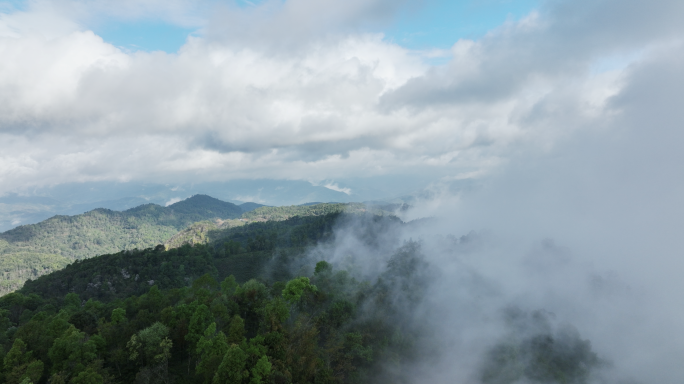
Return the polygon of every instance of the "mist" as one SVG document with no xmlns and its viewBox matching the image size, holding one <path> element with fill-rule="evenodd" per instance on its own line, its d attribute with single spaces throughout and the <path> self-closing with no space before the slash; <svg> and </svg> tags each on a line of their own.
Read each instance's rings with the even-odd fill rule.
<svg viewBox="0 0 684 384">
<path fill-rule="evenodd" d="M 683 192 L 682 113 L 676 102 L 682 98 L 681 56 L 662 55 L 629 68 L 625 87 L 607 102 L 613 118 L 566 127 L 549 127 L 573 132 L 545 149 L 534 148 L 511 155 L 511 161 L 497 172 L 478 180 L 477 187 L 455 192 L 448 179 L 433 185 L 431 197 L 416 203 L 410 211 L 397 214 L 407 223 L 373 224 L 373 219 L 348 219 L 339 222 L 334 241 L 311 252 L 309 261 L 325 260 L 371 283 L 386 274 L 390 259 L 409 244 L 417 244 L 422 260 L 425 287 L 418 305 L 406 305 L 403 291 L 395 290 L 395 303 L 406 323 L 421 335 L 415 364 L 401 369 L 411 383 L 491 383 L 561 382 L 532 374 L 506 377 L 506 372 L 488 380 L 483 372 L 499 347 L 519 343 L 518 352 L 524 355 L 525 345 L 540 335 L 551 335 L 560 354 L 581 351 L 593 365 L 587 368 L 586 383 L 679 383 L 684 375 L 684 328 L 681 321 L 684 314 L 682 273 Z M 576 378 L 566 378 L 567 382 L 586 382 Z"/>
</svg>

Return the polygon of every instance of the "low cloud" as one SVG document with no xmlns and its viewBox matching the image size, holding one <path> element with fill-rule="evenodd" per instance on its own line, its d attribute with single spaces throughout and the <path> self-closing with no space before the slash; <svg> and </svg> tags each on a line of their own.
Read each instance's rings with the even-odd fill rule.
<svg viewBox="0 0 684 384">
<path fill-rule="evenodd" d="M 167 207 L 178 202 L 182 201 L 184 199 L 179 198 L 175 197 L 177 198 L 172 198 L 167 201 L 164 205 L 166 207 Z"/>
<path fill-rule="evenodd" d="M 322 186 L 329 189 L 336 191 L 345 193 L 345 194 L 349 195 L 353 192 L 350 188 L 346 187 L 340 187 L 338 184 L 330 182 L 323 185 Z"/>
</svg>

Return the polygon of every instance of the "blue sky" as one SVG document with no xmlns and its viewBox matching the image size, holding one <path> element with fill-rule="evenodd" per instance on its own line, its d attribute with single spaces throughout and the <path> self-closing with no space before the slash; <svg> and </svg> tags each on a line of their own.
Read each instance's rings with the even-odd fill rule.
<svg viewBox="0 0 684 384">
<path fill-rule="evenodd" d="M 419 5 L 414 4 L 404 7 L 392 22 L 379 31 L 384 33 L 387 40 L 411 49 L 448 48 L 461 38 L 477 39 L 508 20 L 517 20 L 527 15 L 539 6 L 540 0 L 464 0 L 456 1 L 432 0 Z M 162 20 L 145 19 L 141 20 L 125 20 L 110 18 L 91 26 L 94 32 L 108 42 L 127 50 L 162 51 L 173 54 L 184 44 L 188 36 L 198 29 L 172 24 Z M 244 1 L 237 1 L 238 5 L 249 7 Z"/>
<path fill-rule="evenodd" d="M 94 28 L 94 32 L 100 36 L 107 42 L 127 50 L 162 51 L 169 53 L 175 53 L 185 42 L 188 36 L 196 30 L 194 29 L 179 26 L 158 20 L 141 20 L 124 22 L 112 20 L 104 22 Z"/>
<path fill-rule="evenodd" d="M 536 0 L 495 0 L 445 1 L 430 1 L 421 8 L 405 10 L 391 27 L 385 31 L 387 38 L 400 45 L 410 48 L 418 49 L 437 48 L 445 49 L 453 45 L 460 38 L 477 39 L 508 20 L 517 20 L 527 15 L 538 7 L 540 2 Z"/>
</svg>

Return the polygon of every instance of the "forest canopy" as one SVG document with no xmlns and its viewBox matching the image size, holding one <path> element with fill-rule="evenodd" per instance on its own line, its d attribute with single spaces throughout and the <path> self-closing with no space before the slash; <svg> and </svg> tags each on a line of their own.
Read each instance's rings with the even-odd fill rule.
<svg viewBox="0 0 684 384">
<path fill-rule="evenodd" d="M 115 253 L 123 250 L 144 249 L 164 243 L 170 248 L 186 244 L 204 244 L 217 237 L 221 237 L 226 230 L 252 222 L 259 222 L 283 220 L 297 216 L 319 216 L 334 212 L 347 211 L 363 212 L 367 208 L 362 204 L 319 204 L 310 206 L 270 207 L 261 206 L 247 212 L 239 206 L 204 195 L 197 195 L 166 207 L 153 204 L 147 204 L 121 212 L 104 209 L 97 209 L 80 215 L 70 216 L 57 216 L 36 224 L 21 226 L 0 234 L 0 294 L 5 294 L 20 288 L 25 281 L 60 269 L 73 261 L 92 257 L 98 255 Z"/>
<path fill-rule="evenodd" d="M 23 289 L 0 298 L 0 340 L 3 364 L 0 379 L 7 383 L 347 383 L 408 383 L 414 380 L 413 366 L 430 357 L 423 349 L 435 336 L 415 310 L 426 300 L 439 269 L 429 262 L 422 241 L 401 240 L 396 231 L 415 228 L 392 216 L 333 212 L 322 216 L 296 217 L 278 222 L 262 222 L 236 227 L 208 244 L 187 244 L 168 250 L 162 245 L 141 250 L 129 250 L 73 262 L 62 270 L 28 281 Z M 556 327 L 544 312 L 533 312 L 512 308 L 506 312 L 511 336 L 492 344 L 476 371 L 476 382 L 487 384 L 508 384 L 524 381 L 583 384 L 603 363 L 574 329 Z M 381 268 L 375 273 L 358 272 L 352 259 L 348 264 L 326 261 L 326 252 L 345 230 L 352 231 L 357 246 L 375 254 Z M 468 237 L 455 241 L 467 244 Z"/>
</svg>

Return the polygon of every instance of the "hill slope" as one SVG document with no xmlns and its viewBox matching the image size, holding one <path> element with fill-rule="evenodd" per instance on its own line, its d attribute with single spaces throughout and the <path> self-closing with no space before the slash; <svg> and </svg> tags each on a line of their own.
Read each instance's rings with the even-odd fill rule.
<svg viewBox="0 0 684 384">
<path fill-rule="evenodd" d="M 206 221 L 194 223 L 176 234 L 164 243 L 167 249 L 176 248 L 186 244 L 207 244 L 228 236 L 235 231 L 231 229 L 250 223 L 276 221 L 285 221 L 292 218 L 301 217 L 324 216 L 330 214 L 343 212 L 350 213 L 358 213 L 369 212 L 380 215 L 390 215 L 391 212 L 376 208 L 371 208 L 361 203 L 320 203 L 313 205 L 286 206 L 276 207 L 262 206 L 244 213 L 239 220 L 224 220 Z M 279 226 L 272 222 L 269 226 Z"/>
<path fill-rule="evenodd" d="M 0 234 L 0 271 L 2 278 L 0 285 L 0 294 L 4 294 L 21 286 L 25 280 L 32 279 L 55 270 L 60 269 L 73 260 L 88 258 L 97 255 L 117 252 L 126 249 L 144 249 L 164 242 L 193 222 L 211 219 L 232 219 L 240 216 L 243 212 L 237 205 L 215 199 L 205 195 L 196 195 L 190 198 L 166 207 L 153 204 L 147 204 L 121 212 L 104 209 L 97 209 L 77 216 L 56 216 L 37 224 L 22 226 Z"/>
<path fill-rule="evenodd" d="M 546 383 L 586 384 L 604 376 L 604 362 L 573 326 L 561 323 L 548 310 L 530 311 L 509 306 L 499 311 L 502 320 L 495 322 L 498 336 L 477 338 L 466 345 L 468 354 L 453 353 L 452 338 L 484 329 L 476 322 L 447 321 L 451 331 L 438 330 L 425 314 L 444 315 L 443 307 L 455 305 L 439 292 L 442 270 L 428 254 L 436 251 L 397 234 L 403 230 L 416 231 L 425 221 L 405 223 L 393 216 L 334 212 L 320 216 L 296 217 L 280 221 L 256 222 L 229 229 L 216 243 L 165 250 L 162 246 L 101 256 L 75 262 L 64 269 L 28 283 L 22 290 L 0 298 L 0 348 L 6 352 L 0 371 L 0 382 L 67 383 L 265 383 L 370 384 L 457 381 L 435 368 L 435 356 L 448 354 L 446 362 L 471 369 L 469 382 L 483 384 Z M 345 233 L 345 260 L 323 262 L 337 242 L 339 233 Z M 473 240 L 453 239 L 445 243 L 456 257 Z M 435 371 L 439 380 L 415 381 L 417 366 L 421 372 Z M 379 268 L 373 274 L 359 268 L 371 254 Z M 455 300 L 457 308 L 472 311 L 472 301 Z M 484 316 L 472 316 L 480 323 Z"/>
</svg>

